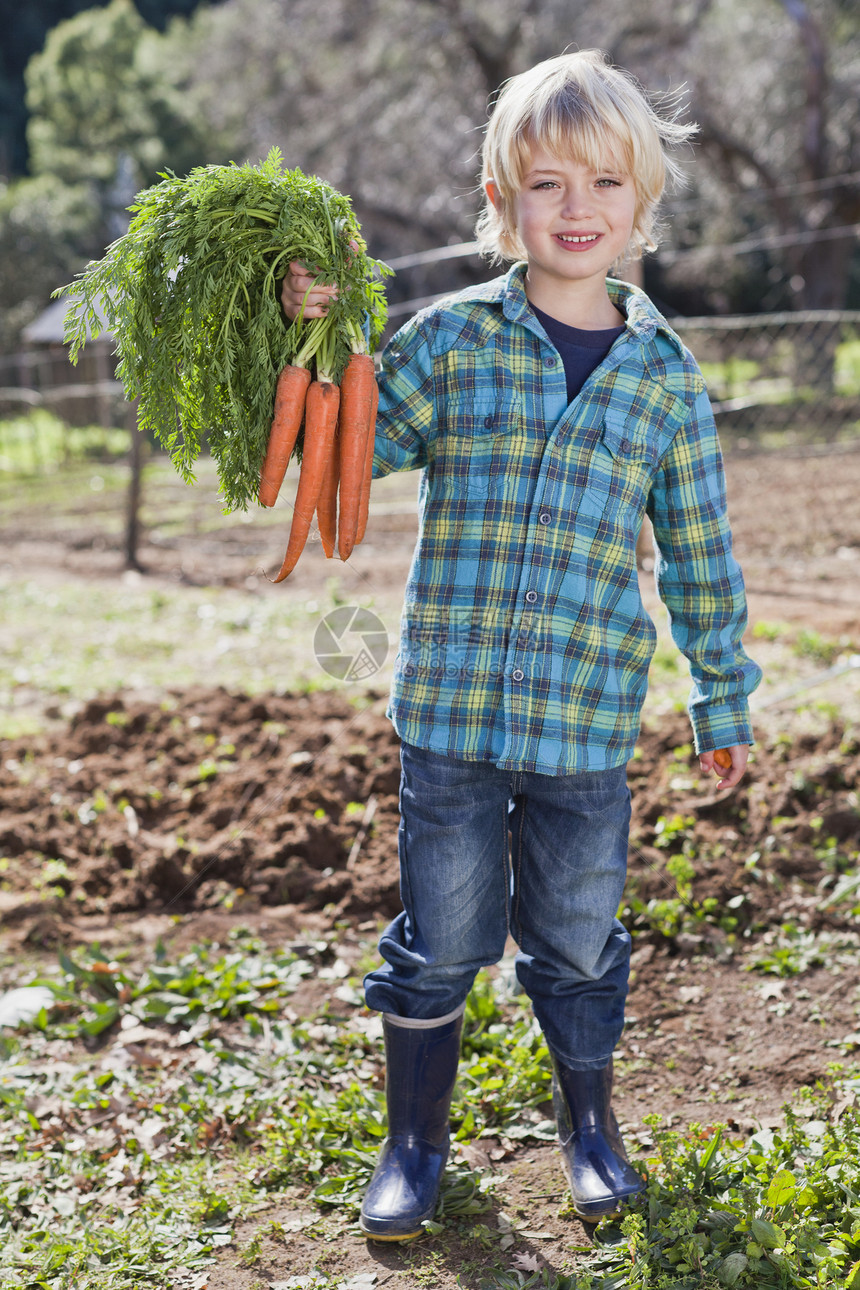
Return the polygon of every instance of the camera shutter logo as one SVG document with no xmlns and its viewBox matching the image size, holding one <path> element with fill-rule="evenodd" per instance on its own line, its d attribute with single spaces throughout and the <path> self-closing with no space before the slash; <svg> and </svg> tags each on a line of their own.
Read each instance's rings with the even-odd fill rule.
<svg viewBox="0 0 860 1290">
<path fill-rule="evenodd" d="M 371 610 L 355 606 L 341 606 L 330 612 L 318 623 L 314 636 L 314 652 L 319 665 L 330 675 L 345 681 L 354 681 L 368 678 L 378 671 L 385 661 L 389 647 L 388 633 L 379 617 Z"/>
</svg>

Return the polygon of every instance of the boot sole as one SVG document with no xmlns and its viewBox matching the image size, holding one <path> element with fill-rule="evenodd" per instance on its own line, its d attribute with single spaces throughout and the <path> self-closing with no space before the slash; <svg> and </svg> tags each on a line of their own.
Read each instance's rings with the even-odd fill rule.
<svg viewBox="0 0 860 1290">
<path fill-rule="evenodd" d="M 379 1242 L 402 1242 L 412 1240 L 424 1234 L 424 1228 L 420 1227 L 415 1231 L 404 1233 L 382 1233 L 371 1231 L 361 1221 L 360 1226 L 362 1232 L 368 1239 Z"/>
<path fill-rule="evenodd" d="M 591 1224 L 596 1224 L 603 1218 L 611 1216 L 619 1211 L 641 1194 L 641 1189 L 626 1194 L 614 1200 L 603 1202 L 596 1202 L 592 1205 L 580 1205 L 573 1201 L 573 1207 L 578 1217 Z"/>
</svg>

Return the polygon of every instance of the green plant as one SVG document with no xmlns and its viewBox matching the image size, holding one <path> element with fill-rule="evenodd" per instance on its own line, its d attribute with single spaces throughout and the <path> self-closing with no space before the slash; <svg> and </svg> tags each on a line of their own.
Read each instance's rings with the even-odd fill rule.
<svg viewBox="0 0 860 1290">
<path fill-rule="evenodd" d="M 306 366 L 315 355 L 328 379 L 339 380 L 367 320 L 372 346 L 385 326 L 385 303 L 380 278 L 386 267 L 368 258 L 349 199 L 318 178 L 284 169 L 280 151 L 274 147 L 260 165 L 202 166 L 184 178 L 168 173 L 134 200 L 129 231 L 113 243 L 102 260 L 90 264 L 65 291 L 72 296 L 66 331 L 73 362 L 88 339 L 102 328 L 96 306 L 102 306 L 107 325 L 117 338 L 118 374 L 129 398 L 139 398 L 138 421 L 166 448 L 182 477 L 189 483 L 205 436 L 216 463 L 227 510 L 244 509 L 256 499 L 272 421 L 275 386 L 280 371 L 291 362 Z M 278 287 L 291 260 L 302 260 L 338 286 L 337 296 L 324 318 L 286 327 Z"/>
<path fill-rule="evenodd" d="M 827 966 L 832 969 L 843 961 L 853 967 L 860 945 L 860 937 L 854 932 L 837 933 L 827 931 L 813 932 L 790 922 L 783 924 L 777 929 L 765 933 L 753 952 L 747 964 L 747 969 L 784 977 L 799 975 L 813 967 Z"/>
<path fill-rule="evenodd" d="M 666 873 L 673 883 L 674 895 L 643 900 L 637 893 L 635 882 L 628 883 L 627 896 L 619 915 L 634 935 L 652 931 L 669 940 L 686 931 L 694 932 L 707 924 L 719 926 L 725 933 L 734 933 L 740 921 L 739 912 L 747 899 L 745 893 L 739 893 L 729 899 L 723 908 L 715 897 L 695 898 L 693 886 L 696 869 L 690 854 L 694 847 L 693 839 L 688 833 L 689 823 L 678 816 L 664 822 L 666 842 L 657 844 L 667 846 L 684 837 L 684 852 L 671 855 L 666 862 Z"/>
<path fill-rule="evenodd" d="M 626 1290 L 685 1290 L 689 1287 L 797 1290 L 838 1286 L 848 1290 L 860 1288 L 860 1118 L 856 1104 L 832 1118 L 834 1091 L 857 1090 L 860 1074 L 834 1068 L 835 1088 L 819 1085 L 813 1090 L 802 1090 L 792 1107 L 785 1107 L 786 1129 L 758 1133 L 747 1144 L 730 1141 L 724 1126 L 703 1129 L 692 1125 L 688 1138 L 663 1127 L 659 1117 L 649 1117 L 657 1152 L 649 1158 L 647 1194 L 621 1221 L 606 1221 L 597 1234 L 602 1245 L 593 1262 L 611 1278 L 604 1284 L 623 1285 Z M 610 1279 L 624 1274 L 622 1283 Z"/>
<path fill-rule="evenodd" d="M 793 646 L 794 650 L 800 657 L 809 659 L 825 666 L 831 665 L 840 654 L 843 647 L 838 641 L 828 640 L 821 635 L 817 630 L 804 628 L 798 632 Z"/>
</svg>

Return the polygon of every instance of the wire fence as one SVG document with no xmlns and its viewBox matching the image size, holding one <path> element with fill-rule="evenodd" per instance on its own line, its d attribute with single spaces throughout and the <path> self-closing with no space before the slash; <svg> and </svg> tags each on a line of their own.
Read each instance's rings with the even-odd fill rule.
<svg viewBox="0 0 860 1290">
<path fill-rule="evenodd" d="M 860 312 L 828 312 L 672 319 L 673 326 L 696 355 L 706 378 L 720 434 L 726 447 L 765 449 L 787 442 L 823 446 L 854 438 L 860 446 Z M 127 459 L 129 471 L 125 508 L 125 553 L 128 566 L 137 567 L 143 453 L 140 435 L 133 433 L 137 417 L 115 376 L 109 339 L 89 344 L 74 368 L 62 343 L 36 345 L 0 360 L 0 481 L 60 468 L 83 458 Z"/>
<path fill-rule="evenodd" d="M 789 431 L 826 442 L 860 430 L 860 312 L 823 311 L 725 317 L 673 318 L 671 323 L 695 355 L 705 375 L 721 434 L 754 436 L 773 431 Z M 116 377 L 109 342 L 99 340 L 86 347 L 76 367 L 71 366 L 63 344 L 33 346 L 12 356 L 0 357 L 0 457 L 5 455 L 12 424 L 26 421 L 36 408 L 47 411 L 68 428 L 88 426 L 129 427 L 129 410 Z"/>
<path fill-rule="evenodd" d="M 696 356 L 705 375 L 720 432 L 726 437 L 743 436 L 762 439 L 768 432 L 790 432 L 799 438 L 831 442 L 848 433 L 860 433 L 860 312 L 820 311 L 732 317 L 671 319 L 674 327 Z"/>
</svg>

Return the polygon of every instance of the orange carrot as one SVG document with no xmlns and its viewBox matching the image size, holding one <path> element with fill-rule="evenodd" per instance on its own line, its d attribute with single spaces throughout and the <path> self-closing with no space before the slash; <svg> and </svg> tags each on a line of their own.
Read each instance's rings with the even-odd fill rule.
<svg viewBox="0 0 860 1290">
<path fill-rule="evenodd" d="M 715 751 L 714 756 L 714 761 L 715 767 L 719 767 L 723 770 L 730 770 L 732 766 L 732 760 L 731 755 L 727 749 L 720 749 Z"/>
<path fill-rule="evenodd" d="M 291 527 L 287 548 L 281 569 L 273 581 L 280 582 L 292 571 L 306 543 L 312 518 L 318 502 L 327 462 L 333 451 L 339 401 L 339 388 L 328 380 L 319 380 L 311 383 L 308 389 L 306 401 L 304 447 Z"/>
<path fill-rule="evenodd" d="M 365 460 L 364 475 L 362 482 L 358 527 L 356 534 L 356 546 L 363 540 L 367 523 L 369 511 L 369 501 L 372 478 L 372 470 L 375 442 L 375 426 L 379 395 L 378 384 L 374 380 L 373 394 Z"/>
<path fill-rule="evenodd" d="M 317 505 L 317 519 L 321 541 L 327 558 L 333 557 L 336 542 L 337 522 L 337 496 L 340 470 L 339 461 L 339 433 L 336 429 L 334 444 L 325 466 L 325 472 Z"/>
<path fill-rule="evenodd" d="M 347 364 L 341 381 L 340 434 L 340 495 L 338 521 L 338 549 L 341 559 L 347 560 L 355 546 L 359 517 L 362 485 L 363 481 L 374 391 L 376 383 L 373 359 L 367 354 L 353 352 Z"/>
<path fill-rule="evenodd" d="M 288 363 L 279 374 L 276 390 L 274 412 L 267 450 L 262 468 L 258 496 L 261 504 L 268 507 L 274 506 L 301 426 L 305 405 L 306 393 L 311 380 L 310 369 Z"/>
</svg>

